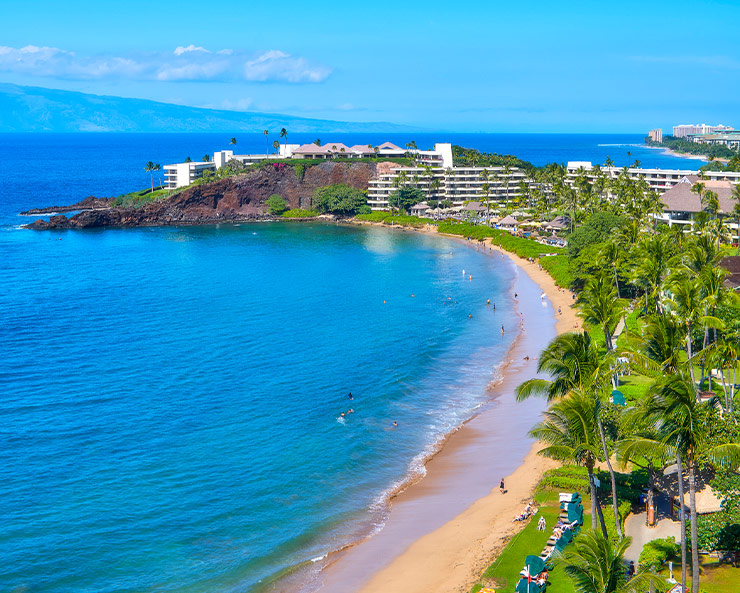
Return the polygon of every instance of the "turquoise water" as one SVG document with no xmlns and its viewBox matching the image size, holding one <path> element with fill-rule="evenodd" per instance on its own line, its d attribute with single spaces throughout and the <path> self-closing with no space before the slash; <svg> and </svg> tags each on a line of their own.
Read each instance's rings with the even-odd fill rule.
<svg viewBox="0 0 740 593">
<path fill-rule="evenodd" d="M 61 591 L 252 591 L 285 569 L 322 555 L 373 529 L 383 518 L 383 494 L 419 467 L 420 455 L 485 401 L 485 390 L 514 335 L 500 336 L 500 324 L 516 327 L 507 292 L 513 274 L 507 264 L 447 239 L 380 229 L 289 223 L 231 226 L 38 233 L 6 229 L 0 236 L 3 266 L 0 380 L 4 396 L 0 404 L 0 498 L 3 502 L 3 529 L 0 533 L 0 590 Z M 499 305 L 495 314 L 485 305 L 487 297 Z M 356 411 L 341 422 L 338 417 L 351 407 Z"/>
<path fill-rule="evenodd" d="M 438 438 L 467 418 L 486 398 L 486 386 L 508 349 L 516 321 L 508 292 L 514 274 L 507 264 L 450 240 L 373 228 L 286 224 L 36 233 L 19 229 L 21 209 L 74 202 L 88 195 L 114 195 L 149 185 L 143 166 L 147 160 L 165 163 L 227 147 L 221 134 L 1 134 L 0 139 L 0 506 L 0 590 L 47 592 L 167 591 L 190 592 L 254 591 L 286 570 L 321 556 L 375 529 L 385 518 L 384 494 L 415 473 Z M 626 163 L 628 150 L 646 165 L 690 168 L 698 163 L 631 146 L 639 135 L 448 135 L 385 138 L 341 137 L 348 144 L 389 139 L 396 143 L 450 141 L 488 151 L 511 153 L 540 164 L 573 159 Z M 261 151 L 264 137 L 240 135 L 239 147 Z M 351 406 L 355 411 L 342 423 L 336 419 Z M 495 314 L 484 305 L 488 297 L 499 306 Z"/>
</svg>

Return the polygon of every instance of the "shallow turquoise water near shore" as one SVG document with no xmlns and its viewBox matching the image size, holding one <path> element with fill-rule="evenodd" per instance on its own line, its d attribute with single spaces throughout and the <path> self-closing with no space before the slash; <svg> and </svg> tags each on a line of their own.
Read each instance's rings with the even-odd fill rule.
<svg viewBox="0 0 740 593">
<path fill-rule="evenodd" d="M 4 528 L 0 534 L 1 590 L 22 586 L 34 591 L 245 591 L 284 568 L 314 558 L 371 529 L 382 517 L 381 494 L 407 475 L 421 452 L 464 419 L 485 399 L 485 390 L 514 335 L 500 336 L 500 325 L 516 326 L 507 291 L 513 275 L 507 264 L 447 239 L 380 229 L 292 223 L 231 226 L 44 233 L 2 232 L 3 272 L 0 379 L 4 395 L 0 407 L 0 498 L 3 502 Z M 355 411 L 342 423 L 336 417 L 351 406 Z M 485 305 L 487 297 L 499 305 L 495 313 Z"/>
</svg>

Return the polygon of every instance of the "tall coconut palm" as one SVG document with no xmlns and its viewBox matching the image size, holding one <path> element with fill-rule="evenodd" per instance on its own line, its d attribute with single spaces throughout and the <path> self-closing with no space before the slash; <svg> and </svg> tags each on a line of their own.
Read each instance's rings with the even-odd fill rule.
<svg viewBox="0 0 740 593">
<path fill-rule="evenodd" d="M 648 473 L 648 482 L 647 503 L 648 507 L 654 506 L 655 479 L 658 473 L 673 455 L 672 449 L 660 441 L 655 424 L 650 419 L 644 401 L 640 401 L 636 406 L 626 411 L 623 416 L 620 428 L 622 435 L 616 447 L 618 460 L 624 469 L 630 464 L 645 469 Z"/>
<path fill-rule="evenodd" d="M 617 297 L 617 292 L 605 274 L 600 274 L 589 279 L 579 298 L 580 306 L 580 315 L 585 322 L 600 327 L 604 334 L 607 351 L 613 350 L 612 335 L 624 313 L 626 303 Z"/>
<path fill-rule="evenodd" d="M 269 131 L 265 129 L 262 133 L 265 135 L 266 141 L 266 155 L 269 156 Z"/>
<path fill-rule="evenodd" d="M 272 146 L 276 153 L 278 152 L 280 146 L 280 142 L 278 140 L 274 140 Z"/>
<path fill-rule="evenodd" d="M 716 467 L 734 470 L 740 466 L 740 444 L 732 443 L 716 445 L 707 442 L 701 413 L 703 407 L 716 405 L 716 399 L 710 402 L 702 403 L 698 402 L 696 385 L 681 373 L 661 377 L 649 389 L 647 403 L 651 418 L 656 422 L 661 440 L 676 449 L 685 461 L 688 472 L 691 542 L 692 572 L 692 591 L 699 591 L 699 577 L 698 538 L 696 508 L 696 474 L 699 469 L 700 458 L 706 459 Z"/>
<path fill-rule="evenodd" d="M 280 138 L 284 140 L 284 143 L 287 143 L 288 137 L 288 132 L 286 128 L 285 127 L 281 128 L 281 129 L 279 134 Z"/>
<path fill-rule="evenodd" d="M 633 283 L 637 285 L 644 290 L 646 311 L 661 311 L 660 297 L 663 284 L 667 277 L 673 263 L 674 249 L 666 235 L 646 236 L 632 249 L 636 262 L 631 275 Z"/>
<path fill-rule="evenodd" d="M 611 463 L 600 413 L 602 409 L 602 402 L 611 390 L 611 380 L 615 358 L 613 352 L 602 356 L 589 334 L 585 331 L 581 333 L 571 333 L 563 334 L 555 338 L 542 353 L 538 362 L 538 372 L 548 374 L 553 379 L 530 379 L 517 387 L 516 394 L 518 401 L 534 396 L 544 396 L 549 401 L 566 401 L 573 392 L 586 393 L 591 397 L 590 413 L 601 445 L 601 451 L 610 474 L 612 493 L 612 507 L 617 534 L 621 536 L 621 525 L 619 520 L 615 473 Z"/>
<path fill-rule="evenodd" d="M 150 172 L 151 182 L 151 192 L 153 192 L 153 173 L 156 169 L 156 164 L 152 161 L 148 161 L 145 166 L 145 172 Z"/>
<path fill-rule="evenodd" d="M 544 415 L 544 420 L 538 424 L 530 431 L 531 435 L 547 445 L 537 453 L 543 456 L 561 461 L 585 466 L 588 474 L 591 501 L 592 529 L 597 530 L 597 517 L 605 537 L 607 532 L 600 506 L 594 479 L 594 468 L 599 456 L 600 445 L 598 431 L 595 420 L 593 401 L 591 397 L 579 390 L 573 390 L 567 398 L 562 399 L 551 405 Z"/>
<path fill-rule="evenodd" d="M 621 298 L 618 271 L 619 266 L 622 260 L 624 253 L 622 247 L 616 239 L 615 237 L 605 242 L 601 250 L 600 254 L 605 263 L 612 269 L 615 289 L 617 298 Z"/>
<path fill-rule="evenodd" d="M 625 571 L 624 555 L 631 544 L 631 538 L 627 537 L 614 544 L 608 538 L 597 532 L 585 532 L 575 539 L 558 562 L 570 579 L 577 593 L 641 593 L 653 589 L 651 585 L 660 583 L 657 577 L 650 573 L 639 573 L 628 580 Z"/>
<path fill-rule="evenodd" d="M 233 136 L 230 140 L 229 144 L 235 147 L 236 147 L 237 143 L 237 139 L 234 137 Z"/>
</svg>

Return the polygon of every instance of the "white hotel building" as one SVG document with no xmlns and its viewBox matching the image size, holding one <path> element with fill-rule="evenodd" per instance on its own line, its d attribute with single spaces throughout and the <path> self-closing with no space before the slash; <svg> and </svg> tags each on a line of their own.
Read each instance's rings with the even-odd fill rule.
<svg viewBox="0 0 740 593">
<path fill-rule="evenodd" d="M 298 159 L 355 159 L 383 157 L 394 158 L 412 156 L 419 165 L 443 168 L 451 168 L 453 164 L 451 144 L 436 144 L 433 150 L 421 150 L 413 148 L 401 148 L 387 141 L 374 148 L 372 145 L 357 145 L 350 147 L 338 142 L 329 142 L 322 145 L 313 144 L 280 144 L 278 154 L 252 154 L 242 155 L 234 154 L 233 150 L 226 150 L 215 152 L 212 160 L 200 162 L 187 162 L 167 165 L 163 166 L 166 189 L 175 189 L 188 186 L 206 171 L 214 172 L 230 161 L 235 160 L 245 165 L 249 165 L 266 160 L 291 158 Z"/>
<path fill-rule="evenodd" d="M 448 200 L 456 207 L 470 201 L 484 201 L 486 197 L 483 186 L 487 183 L 489 187 L 488 200 L 498 202 L 518 199 L 520 195 L 519 183 L 528 179 L 524 171 L 512 167 L 506 175 L 502 167 L 432 167 L 428 169 L 421 167 L 400 167 L 379 169 L 377 178 L 370 180 L 368 191 L 368 203 L 372 210 L 389 210 L 389 196 L 397 189 L 396 181 L 401 174 L 405 174 L 406 183 L 419 188 L 425 193 L 426 198 L 441 201 Z M 484 180 L 483 173 L 484 169 L 488 174 L 488 178 Z"/>
<path fill-rule="evenodd" d="M 696 170 L 665 169 L 628 168 L 627 173 L 631 179 L 644 178 L 650 188 L 655 190 L 660 194 L 678 184 L 683 178 L 698 175 Z M 567 180 L 573 182 L 578 175 L 584 172 L 591 181 L 594 177 L 594 167 L 590 161 L 572 161 L 567 163 Z M 740 172 L 728 172 L 706 171 L 704 175 L 706 179 L 716 181 L 728 181 L 734 184 L 740 183 Z M 623 171 L 622 167 L 602 167 L 601 171 L 608 177 L 612 179 L 617 178 Z"/>
</svg>

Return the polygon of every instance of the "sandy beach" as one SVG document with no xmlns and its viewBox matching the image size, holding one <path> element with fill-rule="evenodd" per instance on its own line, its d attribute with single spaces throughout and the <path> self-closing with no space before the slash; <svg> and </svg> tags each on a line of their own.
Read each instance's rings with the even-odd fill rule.
<svg viewBox="0 0 740 593">
<path fill-rule="evenodd" d="M 494 389 L 497 397 L 490 408 L 483 411 L 450 436 L 441 451 L 428 462 L 426 476 L 393 499 L 389 518 L 380 533 L 340 554 L 322 573 L 320 590 L 325 593 L 360 591 L 364 593 L 417 593 L 468 591 L 495 555 L 524 524 L 511 522 L 523 508 L 544 471 L 557 464 L 536 454 L 538 447 L 526 434 L 545 408 L 545 403 L 539 399 L 516 404 L 513 397 L 513 389 L 524 380 L 536 374 L 536 358 L 543 347 L 557 334 L 580 328 L 580 321 L 574 310 L 572 293 L 557 287 L 551 277 L 534 262 L 530 262 L 489 244 L 462 240 L 469 246 L 509 260 L 521 271 L 513 289 L 520 293 L 517 308 L 525 317 L 525 328 L 514 346 L 502 380 Z M 517 443 L 496 438 L 503 417 L 509 434 L 520 434 Z M 499 493 L 498 480 L 505 475 L 506 494 Z M 474 498 L 465 497 L 472 492 L 478 492 Z"/>
</svg>

